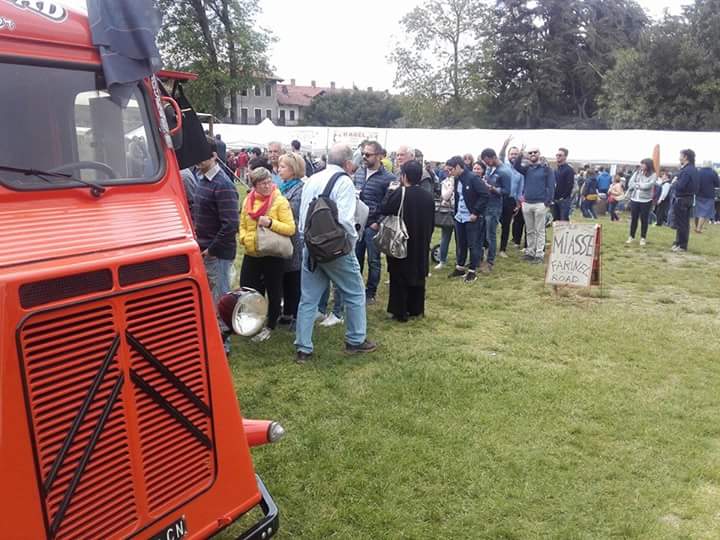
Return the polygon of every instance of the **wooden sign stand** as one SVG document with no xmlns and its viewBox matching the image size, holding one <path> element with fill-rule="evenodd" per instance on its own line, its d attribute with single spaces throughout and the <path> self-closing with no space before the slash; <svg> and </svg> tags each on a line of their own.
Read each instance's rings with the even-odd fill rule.
<svg viewBox="0 0 720 540">
<path fill-rule="evenodd" d="M 555 222 L 553 226 L 554 232 L 547 265 L 545 282 L 553 287 L 554 294 L 559 295 L 560 287 L 574 287 L 589 288 L 593 286 L 599 286 L 602 294 L 602 226 L 598 224 L 572 224 L 568 222 Z"/>
</svg>

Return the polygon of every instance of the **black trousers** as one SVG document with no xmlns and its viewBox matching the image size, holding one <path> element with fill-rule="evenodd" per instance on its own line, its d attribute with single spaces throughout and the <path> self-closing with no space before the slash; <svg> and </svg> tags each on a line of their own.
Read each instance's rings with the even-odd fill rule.
<svg viewBox="0 0 720 540">
<path fill-rule="evenodd" d="M 526 243 L 523 244 L 523 234 L 525 223 L 523 213 L 521 209 L 513 216 L 512 229 L 512 240 L 514 244 L 519 245 L 523 245 L 523 247 L 526 247 Z"/>
<path fill-rule="evenodd" d="M 674 221 L 676 228 L 676 237 L 675 244 L 681 248 L 686 250 L 688 246 L 690 222 L 690 211 L 692 207 L 692 197 L 679 197 L 675 199 L 673 208 L 674 216 Z"/>
<path fill-rule="evenodd" d="M 499 251 L 506 251 L 511 229 L 511 224 L 513 216 L 513 212 L 516 206 L 516 199 L 509 197 L 505 197 L 503 200 L 503 206 L 500 220 L 501 228 L 501 235 Z"/>
<path fill-rule="evenodd" d="M 425 282 L 423 281 L 421 285 L 410 285 L 405 276 L 394 273 L 390 273 L 389 298 L 387 311 L 400 321 L 407 321 L 409 316 L 420 316 L 424 314 L 425 292 Z"/>
<path fill-rule="evenodd" d="M 277 257 L 256 257 L 245 255 L 241 266 L 240 287 L 250 287 L 263 294 L 267 293 L 268 301 L 268 307 L 267 328 L 275 329 L 280 313 L 283 287 L 284 259 Z"/>
<path fill-rule="evenodd" d="M 670 201 L 668 197 L 660 203 L 656 205 L 655 210 L 657 221 L 656 223 L 658 226 L 663 225 L 667 222 L 667 219 Z"/>
<path fill-rule="evenodd" d="M 283 276 L 283 316 L 290 317 L 296 318 L 301 294 L 301 271 L 297 269 L 297 271 L 285 272 Z"/>
<path fill-rule="evenodd" d="M 638 220 L 639 218 L 641 225 L 641 238 L 646 238 L 648 229 L 649 219 L 649 213 L 651 209 L 652 203 L 651 201 L 642 203 L 633 201 L 631 204 L 631 214 L 630 237 L 634 238 L 637 230 Z"/>
</svg>

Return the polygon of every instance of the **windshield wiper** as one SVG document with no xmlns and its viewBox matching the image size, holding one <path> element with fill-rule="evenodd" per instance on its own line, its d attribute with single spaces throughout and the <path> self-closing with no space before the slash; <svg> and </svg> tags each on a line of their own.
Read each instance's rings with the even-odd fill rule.
<svg viewBox="0 0 720 540">
<path fill-rule="evenodd" d="M 48 178 L 61 178 L 79 183 L 90 188 L 90 192 L 94 197 L 99 198 L 106 190 L 106 188 L 98 184 L 73 177 L 71 174 L 50 171 L 46 171 L 30 168 L 19 168 L 0 165 L 0 171 L 6 171 L 24 174 L 26 176 L 34 176 L 48 183 L 53 183 L 53 181 Z"/>
</svg>

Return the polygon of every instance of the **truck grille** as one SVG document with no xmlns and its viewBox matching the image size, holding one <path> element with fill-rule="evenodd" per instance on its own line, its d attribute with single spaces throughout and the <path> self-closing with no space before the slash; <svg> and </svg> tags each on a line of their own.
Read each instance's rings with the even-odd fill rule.
<svg viewBox="0 0 720 540">
<path fill-rule="evenodd" d="M 19 334 L 27 399 L 48 534 L 52 538 L 80 538 L 124 536 L 143 528 L 210 486 L 215 469 L 209 395 L 198 293 L 191 281 L 183 282 L 33 315 L 24 321 Z"/>
</svg>

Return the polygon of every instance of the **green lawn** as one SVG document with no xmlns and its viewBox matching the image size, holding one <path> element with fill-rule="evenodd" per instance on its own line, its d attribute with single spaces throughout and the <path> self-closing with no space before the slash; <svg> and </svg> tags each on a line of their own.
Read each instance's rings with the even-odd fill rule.
<svg viewBox="0 0 720 540">
<path fill-rule="evenodd" d="M 293 363 L 293 335 L 278 330 L 269 342 L 257 345 L 235 337 L 232 370 L 245 417 L 279 419 L 289 432 L 282 443 L 253 450 L 255 465 L 282 511 L 279 538 L 321 539 L 422 538 L 720 538 L 720 348 L 716 342 L 720 331 L 720 226 L 709 226 L 704 235 L 691 234 L 690 252 L 679 256 L 669 251 L 675 231 L 651 226 L 646 247 L 626 246 L 628 221 L 612 224 L 603 217 L 603 288 L 590 291 L 563 290 L 557 295 L 543 284 L 543 267 L 525 264 L 513 247 L 509 259 L 498 259 L 493 275 L 484 275 L 472 286 L 446 279 L 447 269 L 428 278 L 427 318 L 401 325 L 385 319 L 386 286 L 381 287 L 377 305 L 368 307 L 369 336 L 381 344 L 376 354 L 349 358 L 342 353 L 343 328 L 315 329 L 315 361 L 302 367 Z"/>
</svg>

